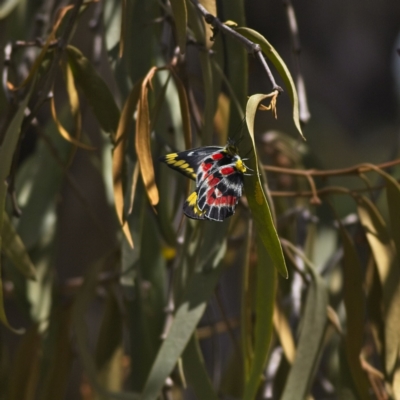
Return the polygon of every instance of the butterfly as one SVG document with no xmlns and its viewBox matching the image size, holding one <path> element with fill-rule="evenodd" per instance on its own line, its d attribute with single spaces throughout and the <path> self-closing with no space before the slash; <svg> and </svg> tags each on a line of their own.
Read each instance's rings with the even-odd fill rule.
<svg viewBox="0 0 400 400">
<path fill-rule="evenodd" d="M 240 157 L 238 149 L 233 141 L 229 140 L 225 147 L 213 146 L 202 147 L 180 152 L 167 154 L 159 159 L 170 167 L 180 172 L 191 179 L 196 180 L 196 189 L 186 200 L 183 206 L 183 210 L 186 216 L 193 219 L 206 220 L 221 221 L 233 215 L 237 204 L 243 192 L 243 182 L 244 176 L 249 169 L 244 163 L 245 160 Z"/>
</svg>

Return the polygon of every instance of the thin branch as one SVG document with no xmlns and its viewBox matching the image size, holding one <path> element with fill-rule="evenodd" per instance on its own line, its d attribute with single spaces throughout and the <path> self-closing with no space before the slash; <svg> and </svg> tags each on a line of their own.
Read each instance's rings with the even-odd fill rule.
<svg viewBox="0 0 400 400">
<path fill-rule="evenodd" d="M 200 12 L 203 16 L 206 22 L 211 25 L 214 29 L 222 32 L 232 37 L 245 47 L 247 52 L 255 56 L 259 61 L 263 67 L 270 81 L 272 86 L 272 90 L 276 90 L 279 92 L 283 92 L 283 89 L 277 84 L 265 59 L 262 53 L 262 50 L 260 46 L 246 38 L 227 25 L 223 23 L 215 16 L 211 14 L 196 0 L 190 0 L 194 5 Z"/>
<path fill-rule="evenodd" d="M 319 197 L 328 195 L 333 194 L 354 195 L 372 190 L 377 190 L 382 189 L 386 185 L 378 185 L 372 188 L 348 189 L 341 187 L 332 186 L 317 190 L 316 192 L 310 191 L 270 191 L 272 197 L 313 197 L 316 195 Z"/>
<path fill-rule="evenodd" d="M 300 59 L 301 47 L 296 16 L 291 0 L 282 0 L 285 7 L 288 21 L 289 29 L 291 35 L 292 45 L 294 56 L 294 62 L 296 69 L 297 80 L 296 85 L 298 94 L 299 102 L 299 116 L 300 120 L 304 125 L 308 122 L 311 116 L 309 111 L 306 90 L 303 77 L 300 66 Z"/>
<path fill-rule="evenodd" d="M 265 165 L 262 168 L 268 172 L 279 173 L 292 175 L 309 176 L 329 177 L 330 176 L 354 175 L 367 172 L 373 171 L 376 169 L 371 166 L 365 163 L 361 163 L 351 167 L 341 169 L 323 170 L 317 170 L 313 169 L 307 170 L 303 170 Z M 384 169 L 392 167 L 400 164 L 400 159 L 395 160 L 376 165 L 375 167 L 380 169 Z"/>
</svg>

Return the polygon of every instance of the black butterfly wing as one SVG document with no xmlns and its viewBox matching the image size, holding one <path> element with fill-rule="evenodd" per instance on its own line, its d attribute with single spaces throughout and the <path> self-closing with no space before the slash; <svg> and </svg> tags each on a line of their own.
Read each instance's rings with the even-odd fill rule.
<svg viewBox="0 0 400 400">
<path fill-rule="evenodd" d="M 159 158 L 159 160 L 165 163 L 174 170 L 178 171 L 191 179 L 196 180 L 198 171 L 203 161 L 213 154 L 216 153 L 220 153 L 223 148 L 216 146 L 206 146 L 185 151 L 168 154 Z"/>
<path fill-rule="evenodd" d="M 209 172 L 204 174 L 203 179 L 198 185 L 197 189 L 191 194 L 184 204 L 184 212 L 188 217 L 196 219 L 207 219 L 217 221 L 221 221 L 233 215 L 237 204 L 243 192 L 243 174 L 237 170 L 235 163 L 231 163 L 217 168 L 210 168 Z"/>
</svg>

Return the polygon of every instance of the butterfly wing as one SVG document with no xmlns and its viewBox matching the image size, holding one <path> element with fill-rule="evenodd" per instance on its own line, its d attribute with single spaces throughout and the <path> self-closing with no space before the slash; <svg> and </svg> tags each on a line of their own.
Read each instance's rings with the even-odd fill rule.
<svg viewBox="0 0 400 400">
<path fill-rule="evenodd" d="M 198 184 L 197 188 L 184 203 L 184 212 L 188 217 L 196 219 L 207 219 L 217 221 L 221 221 L 233 215 L 237 204 L 243 192 L 243 175 L 236 167 L 236 163 L 231 163 L 222 166 L 212 167 L 202 175 L 202 179 Z"/>
<path fill-rule="evenodd" d="M 166 163 L 171 168 L 178 171 L 191 179 L 196 180 L 199 168 L 204 160 L 210 158 L 208 157 L 215 153 L 220 153 L 223 148 L 215 146 L 206 146 L 208 147 L 203 147 L 180 152 L 172 153 L 166 155 L 160 158 L 159 160 Z"/>
</svg>

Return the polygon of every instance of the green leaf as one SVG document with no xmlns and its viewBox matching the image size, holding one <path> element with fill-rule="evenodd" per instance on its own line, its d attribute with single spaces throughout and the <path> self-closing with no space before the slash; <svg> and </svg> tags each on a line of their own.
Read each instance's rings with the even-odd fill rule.
<svg viewBox="0 0 400 400">
<path fill-rule="evenodd" d="M 355 386 L 361 399 L 370 400 L 368 381 L 366 375 L 361 366 L 360 360 L 360 356 L 363 340 L 365 323 L 364 319 L 365 309 L 365 299 L 362 286 L 363 284 L 362 270 L 356 250 L 350 236 L 344 227 L 340 224 L 340 230 L 344 252 L 343 276 L 344 284 L 344 302 L 346 310 L 347 331 L 345 338 L 345 351 L 348 365 Z"/>
<path fill-rule="evenodd" d="M 17 105 L 15 109 L 10 108 L 10 114 L 12 117 L 3 135 L 0 131 L 0 138 L 4 138 L 0 144 L 0 231 L 3 235 L 4 211 L 7 189 L 5 181 L 9 174 L 13 157 L 20 133 L 21 125 L 24 117 L 25 109 L 30 99 L 34 84 L 31 84 L 30 88 L 24 99 Z M 3 290 L 1 280 L 0 281 L 0 321 L 6 326 L 17 333 L 23 333 L 25 330 L 16 330 L 11 327 L 7 319 L 4 308 L 3 299 Z M 2 247 L 3 238 L 0 236 L 0 252 Z"/>
<path fill-rule="evenodd" d="M 190 266 L 196 268 L 190 276 L 186 285 L 167 336 L 158 353 L 149 375 L 140 399 L 143 400 L 154 400 L 158 397 L 166 379 L 172 371 L 183 352 L 205 310 L 206 306 L 212 295 L 222 269 L 221 259 L 225 252 L 226 246 L 225 242 L 220 239 L 226 230 L 228 225 L 225 223 L 215 223 L 211 222 L 206 225 L 202 225 L 203 233 L 203 240 L 198 242 L 197 250 L 199 254 L 206 254 L 207 256 L 201 258 L 197 264 Z"/>
<path fill-rule="evenodd" d="M 327 323 L 328 292 L 325 283 L 318 273 L 316 273 L 313 266 L 300 251 L 291 244 L 287 243 L 292 251 L 298 255 L 304 260 L 312 279 L 309 284 L 302 321 L 302 326 L 297 346 L 295 359 L 287 378 L 281 400 L 295 400 L 307 398 L 318 364 L 323 348 L 323 341 Z"/>
<path fill-rule="evenodd" d="M 16 6 L 18 6 L 21 1 L 22 0 L 7 0 L 3 1 L 0 7 L 0 20 L 5 18 L 13 11 Z"/>
<path fill-rule="evenodd" d="M 32 262 L 23 242 L 11 223 L 6 213 L 4 213 L 3 224 L 1 234 L 3 245 L 3 250 L 5 254 L 8 258 L 13 264 L 25 277 L 29 279 L 36 280 L 36 272 L 35 267 Z"/>
<path fill-rule="evenodd" d="M 386 372 L 388 375 L 392 374 L 396 365 L 397 356 L 400 345 L 400 331 L 398 327 L 400 326 L 400 272 L 399 263 L 393 241 L 389 234 L 385 221 L 374 204 L 369 199 L 364 196 L 357 196 L 358 210 L 358 214 L 372 252 L 377 268 L 383 292 L 383 309 L 385 324 L 385 362 Z"/>
<path fill-rule="evenodd" d="M 256 298 L 256 318 L 254 332 L 254 356 L 250 371 L 250 375 L 245 387 L 243 399 L 248 400 L 253 400 L 256 396 L 259 387 L 261 382 L 262 374 L 266 364 L 273 328 L 273 313 L 276 290 L 276 279 L 277 281 L 276 271 L 259 234 L 257 237 L 257 275 Z"/>
<path fill-rule="evenodd" d="M 180 50 L 180 54 L 184 54 L 186 50 L 186 43 L 187 13 L 185 0 L 171 0 L 171 6 L 174 18 L 177 38 L 177 40 Z"/>
<path fill-rule="evenodd" d="M 166 379 L 172 371 L 186 346 L 197 325 L 205 310 L 208 301 L 212 295 L 220 274 L 222 268 L 216 268 L 209 272 L 198 272 L 190 279 L 184 299 L 178 308 L 167 336 L 161 347 L 153 366 L 140 399 L 143 400 L 153 400 L 157 398 Z"/>
<path fill-rule="evenodd" d="M 71 66 L 74 77 L 77 83 L 83 92 L 95 115 L 102 129 L 114 138 L 118 125 L 120 114 L 118 107 L 114 100 L 114 95 L 89 61 L 78 49 L 72 46 L 67 47 L 68 60 Z"/>
<path fill-rule="evenodd" d="M 305 139 L 302 132 L 299 116 L 299 102 L 296 87 L 288 68 L 278 53 L 266 39 L 265 37 L 252 29 L 237 27 L 235 30 L 250 40 L 260 45 L 264 54 L 269 58 L 274 65 L 282 79 L 289 94 L 290 99 L 292 103 L 292 114 L 294 123 L 302 138 Z"/>
<path fill-rule="evenodd" d="M 246 176 L 244 180 L 245 193 L 254 219 L 257 232 L 261 239 L 263 244 L 275 267 L 284 278 L 288 278 L 288 274 L 281 246 L 272 218 L 270 210 L 260 179 L 258 171 L 258 163 L 254 137 L 254 123 L 255 115 L 259 102 L 265 98 L 265 95 L 252 95 L 247 103 L 246 112 L 246 119 L 250 141 L 255 156 L 250 159 L 249 163 L 254 172 L 251 176 Z M 241 144 L 241 149 L 247 144 L 248 140 L 243 140 Z"/>
<path fill-rule="evenodd" d="M 198 341 L 193 334 L 182 356 L 183 365 L 185 377 L 189 385 L 192 387 L 195 394 L 198 399 L 217 400 L 219 399 L 214 389 L 211 381 L 208 375 L 201 352 Z"/>
</svg>

